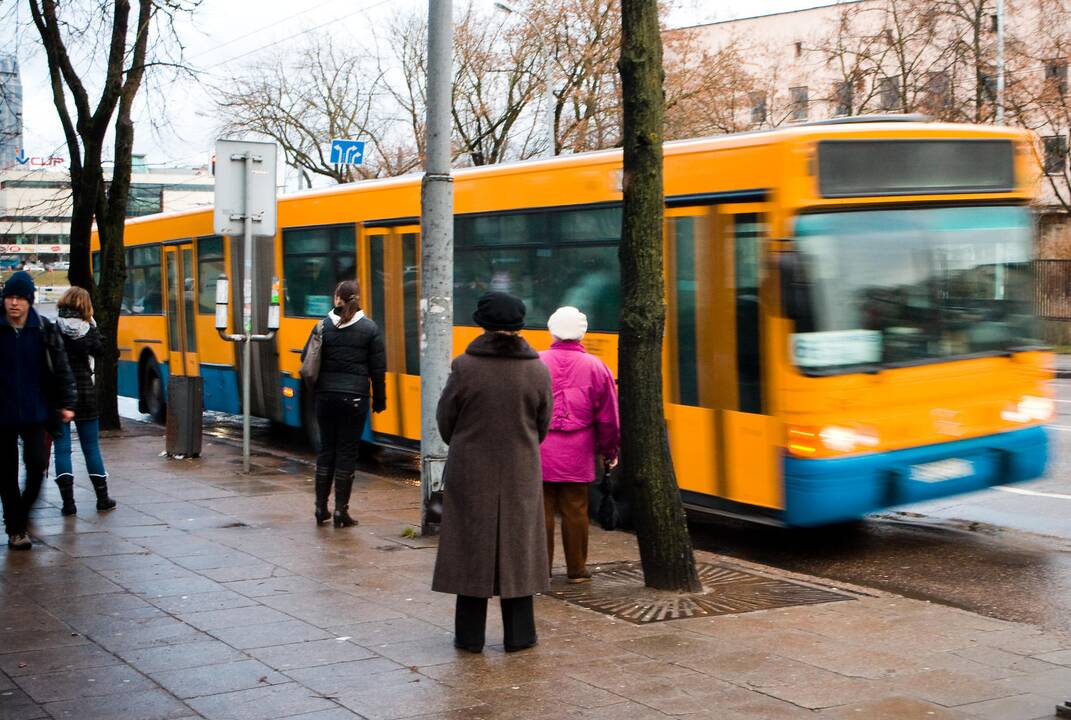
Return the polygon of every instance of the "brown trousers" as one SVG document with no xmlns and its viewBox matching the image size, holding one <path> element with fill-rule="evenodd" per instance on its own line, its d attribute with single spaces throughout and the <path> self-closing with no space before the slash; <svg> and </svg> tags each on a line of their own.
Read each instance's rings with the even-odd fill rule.
<svg viewBox="0 0 1071 720">
<path fill-rule="evenodd" d="M 555 524 L 555 515 L 560 514 L 562 518 L 562 540 L 569 578 L 590 577 L 586 566 L 588 550 L 588 483 L 556 482 L 544 482 L 543 491 L 549 565 L 553 568 Z"/>
</svg>

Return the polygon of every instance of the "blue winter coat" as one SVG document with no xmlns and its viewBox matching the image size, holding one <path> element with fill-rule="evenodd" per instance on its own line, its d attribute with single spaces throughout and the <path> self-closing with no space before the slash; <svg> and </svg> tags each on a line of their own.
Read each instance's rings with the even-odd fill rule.
<svg viewBox="0 0 1071 720">
<path fill-rule="evenodd" d="M 51 434 L 59 430 L 59 409 L 74 409 L 77 398 L 74 381 L 59 332 L 53 324 L 31 307 L 25 325 L 18 332 L 9 323 L 5 312 L 0 311 L 0 426 L 7 427 L 46 422 Z"/>
</svg>

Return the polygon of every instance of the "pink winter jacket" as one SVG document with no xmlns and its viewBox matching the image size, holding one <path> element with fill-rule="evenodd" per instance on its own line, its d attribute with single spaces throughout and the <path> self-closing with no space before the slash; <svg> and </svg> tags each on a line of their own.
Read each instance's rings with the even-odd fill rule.
<svg viewBox="0 0 1071 720">
<path fill-rule="evenodd" d="M 550 349 L 540 353 L 540 357 L 550 370 L 554 403 L 549 433 L 541 446 L 543 482 L 594 482 L 596 454 L 601 454 L 606 461 L 616 458 L 620 443 L 619 415 L 615 381 L 608 367 L 599 359 L 587 353 L 579 341 L 556 341 Z"/>
</svg>

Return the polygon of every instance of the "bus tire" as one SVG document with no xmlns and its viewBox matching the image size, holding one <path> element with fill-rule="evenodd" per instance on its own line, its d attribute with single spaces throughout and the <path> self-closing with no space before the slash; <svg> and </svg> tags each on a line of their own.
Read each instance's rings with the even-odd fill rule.
<svg viewBox="0 0 1071 720">
<path fill-rule="evenodd" d="M 140 403 L 144 411 L 151 416 L 154 422 L 161 424 L 166 423 L 167 405 L 161 373 L 155 359 L 150 359 L 145 365 L 142 375 L 142 381 L 140 390 L 142 397 Z"/>
</svg>

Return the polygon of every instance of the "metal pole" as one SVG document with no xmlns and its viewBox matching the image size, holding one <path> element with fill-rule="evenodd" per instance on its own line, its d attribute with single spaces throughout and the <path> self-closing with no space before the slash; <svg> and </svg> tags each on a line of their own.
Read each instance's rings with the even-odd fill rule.
<svg viewBox="0 0 1071 720">
<path fill-rule="evenodd" d="M 252 284 L 252 253 L 253 249 L 252 228 L 253 217 L 252 177 L 254 158 L 252 152 L 245 155 L 245 191 L 244 216 L 243 291 L 243 389 L 243 472 L 248 474 L 250 469 L 250 426 L 251 408 L 250 404 L 251 388 Z"/>
<path fill-rule="evenodd" d="M 546 126 L 546 133 L 548 142 L 547 157 L 554 157 L 556 153 L 555 112 L 554 78 L 552 58 L 545 44 L 541 40 L 545 62 L 545 78 Z"/>
<path fill-rule="evenodd" d="M 1005 15 L 1004 0 L 996 0 L 997 43 L 996 54 L 996 124 L 1000 125 L 1004 124 L 1005 115 Z"/>
<path fill-rule="evenodd" d="M 421 406 L 422 501 L 421 522 L 422 534 L 431 535 L 438 533 L 438 517 L 429 517 L 429 502 L 434 492 L 442 491 L 442 478 L 447 449 L 438 431 L 436 420 L 437 403 L 447 380 L 452 352 L 453 289 L 453 192 L 450 162 L 452 77 L 452 44 L 453 24 L 451 0 L 429 0 L 426 147 L 425 173 L 421 189 L 422 259 L 421 268 Z"/>
</svg>

